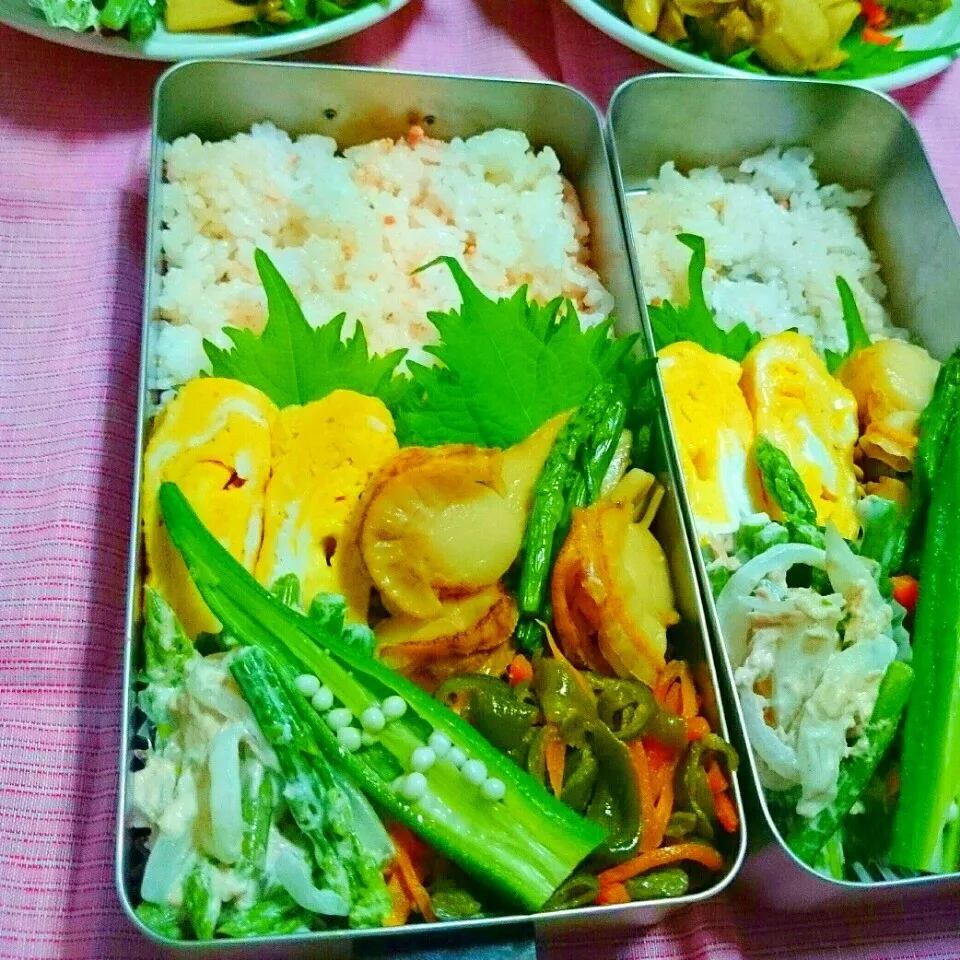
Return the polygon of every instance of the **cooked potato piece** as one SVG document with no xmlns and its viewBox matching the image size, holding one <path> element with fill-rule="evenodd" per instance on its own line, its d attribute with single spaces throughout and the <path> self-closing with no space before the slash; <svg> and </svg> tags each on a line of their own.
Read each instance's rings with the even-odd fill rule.
<svg viewBox="0 0 960 960">
<path fill-rule="evenodd" d="M 565 655 L 579 666 L 606 673 L 635 677 L 650 684 L 665 664 L 666 629 L 678 621 L 665 553 L 648 529 L 663 492 L 650 475 L 638 470 L 631 470 L 611 496 L 586 509 L 575 511 L 570 532 L 556 563 L 552 581 L 552 599 L 556 629 Z"/>
<path fill-rule="evenodd" d="M 893 339 L 880 341 L 855 353 L 840 369 L 839 378 L 856 398 L 861 433 L 859 447 L 867 457 L 881 461 L 899 472 L 908 472 L 912 467 L 918 439 L 918 422 L 920 415 L 931 400 L 940 365 L 922 347 Z"/>
<path fill-rule="evenodd" d="M 847 34 L 860 13 L 860 4 L 855 0 L 746 0 L 746 10 L 758 28 L 753 43 L 757 55 L 765 65 L 777 71 L 790 74 L 799 74 L 838 67 L 845 57 L 839 43 Z"/>
<path fill-rule="evenodd" d="M 401 614 L 389 618 L 377 627 L 378 657 L 393 668 L 408 676 L 430 676 L 438 683 L 449 673 L 475 672 L 480 665 L 487 663 L 492 653 L 508 643 L 518 620 L 516 606 L 501 584 L 497 583 L 479 592 L 462 598 L 442 601 L 440 615 L 428 620 L 420 620 Z"/>
<path fill-rule="evenodd" d="M 624 11 L 632 24 L 645 33 L 652 34 L 657 28 L 665 2 L 665 0 L 624 0 Z"/>
<path fill-rule="evenodd" d="M 505 451 L 463 445 L 404 449 L 370 480 L 362 498 L 359 541 L 364 564 L 388 611 L 426 620 L 442 615 L 442 597 L 470 594 L 497 582 L 512 564 L 519 551 L 536 479 L 564 418 L 558 416 L 543 426 L 525 441 Z"/>
</svg>

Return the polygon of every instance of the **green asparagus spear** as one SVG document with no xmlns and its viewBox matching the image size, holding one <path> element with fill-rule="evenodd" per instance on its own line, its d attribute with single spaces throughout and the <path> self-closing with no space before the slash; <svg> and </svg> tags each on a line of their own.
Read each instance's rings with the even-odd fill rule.
<svg viewBox="0 0 960 960">
<path fill-rule="evenodd" d="M 145 659 L 145 675 L 150 682 L 172 683 L 181 679 L 184 663 L 194 655 L 193 645 L 180 624 L 173 610 L 159 592 L 148 586 L 144 592 L 144 618 L 143 639 Z"/>
<path fill-rule="evenodd" d="M 144 901 L 136 907 L 135 912 L 140 921 L 153 932 L 162 937 L 173 940 L 184 940 L 186 936 L 183 925 L 182 912 L 180 908 L 169 906 L 163 906 Z"/>
<path fill-rule="evenodd" d="M 533 505 L 523 544 L 517 603 L 521 619 L 516 631 L 517 645 L 527 653 L 534 653 L 543 646 L 543 632 L 536 620 L 544 618 L 547 589 L 552 563 L 561 544 L 558 540 L 565 520 L 569 521 L 571 495 L 586 502 L 589 488 L 599 488 L 597 477 L 602 462 L 604 474 L 613 455 L 625 419 L 625 405 L 618 399 L 615 387 L 607 382 L 593 388 L 581 406 L 561 430 L 542 469 L 535 488 Z M 585 465 L 590 458 L 585 447 L 604 420 L 608 425 L 602 432 L 602 455 L 607 459 L 595 459 L 594 469 L 581 475 L 581 481 L 577 484 L 578 462 Z"/>
<path fill-rule="evenodd" d="M 205 860 L 201 860 L 187 877 L 184 883 L 183 896 L 183 907 L 189 923 L 197 940 L 208 940 L 213 938 L 214 933 L 221 908 L 221 902 L 212 889 L 209 864 Z"/>
<path fill-rule="evenodd" d="M 310 915 L 300 907 L 284 891 L 277 889 L 244 910 L 232 909 L 224 912 L 217 927 L 217 933 L 223 936 L 237 939 L 244 938 L 290 934 L 309 929 L 311 920 Z"/>
<path fill-rule="evenodd" d="M 268 844 L 269 834 L 276 803 L 277 788 L 273 777 L 269 771 L 262 771 L 257 779 L 249 772 L 243 781 L 241 798 L 244 828 L 242 844 L 242 855 L 245 862 L 258 871 L 263 869 Z"/>
<path fill-rule="evenodd" d="M 816 509 L 803 483 L 786 454 L 765 437 L 761 435 L 757 437 L 754 453 L 767 492 L 780 508 L 786 518 L 795 522 L 809 524 L 816 527 L 817 519 Z"/>
<path fill-rule="evenodd" d="M 840 826 L 866 787 L 891 743 L 897 730 L 913 684 L 913 670 L 903 662 L 895 661 L 889 665 L 882 680 L 871 716 L 862 736 L 861 747 L 841 766 L 838 782 L 836 799 L 813 818 L 801 821 L 786 838 L 787 845 L 803 862 L 813 865 L 821 851 Z"/>
<path fill-rule="evenodd" d="M 901 534 L 890 556 L 891 572 L 896 573 L 906 570 L 917 574 L 923 549 L 928 510 L 934 486 L 942 473 L 942 465 L 948 440 L 960 416 L 960 347 L 940 369 L 931 401 L 921 416 L 919 424 L 919 438 L 914 465 L 909 506 L 901 528 Z"/>
<path fill-rule="evenodd" d="M 325 885 L 351 905 L 350 922 L 357 926 L 380 925 L 390 910 L 390 900 L 380 870 L 382 865 L 364 851 L 358 842 L 350 800 L 338 784 L 338 776 L 312 743 L 307 751 L 301 747 L 304 738 L 310 739 L 302 718 L 305 712 L 297 706 L 277 669 L 262 648 L 250 647 L 240 652 L 231 663 L 231 671 L 265 735 L 276 752 L 286 784 L 284 798 L 297 824 L 312 845 L 315 859 L 323 874 Z"/>
<path fill-rule="evenodd" d="M 954 424 L 933 488 L 927 521 L 913 639 L 913 665 L 916 675 L 916 689 L 909 705 L 904 726 L 900 798 L 895 819 L 891 859 L 898 866 L 931 872 L 952 872 L 956 865 L 944 861 L 944 833 L 955 816 L 960 795 L 960 556 L 956 547 L 960 536 L 960 425 Z"/>
</svg>

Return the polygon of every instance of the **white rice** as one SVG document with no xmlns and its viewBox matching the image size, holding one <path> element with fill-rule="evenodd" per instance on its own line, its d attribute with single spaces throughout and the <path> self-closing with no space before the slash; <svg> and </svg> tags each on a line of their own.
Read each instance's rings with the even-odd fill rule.
<svg viewBox="0 0 960 960">
<path fill-rule="evenodd" d="M 738 168 L 725 170 L 713 167 L 680 174 L 672 162 L 664 164 L 658 176 L 646 185 L 647 191 L 630 196 L 629 206 L 643 284 L 649 302 L 658 298 L 686 304 L 688 297 L 687 273 L 691 252 L 675 238 L 678 233 L 695 233 L 706 240 L 707 266 L 704 285 L 707 299 L 724 330 L 742 321 L 764 335 L 795 328 L 812 338 L 819 349 L 843 350 L 848 345 L 835 280 L 840 275 L 850 284 L 868 332 L 875 336 L 903 335 L 891 326 L 882 302 L 886 294 L 876 259 L 864 240 L 855 213 L 872 199 L 869 191 L 848 191 L 836 184 L 820 186 L 809 149 L 777 150 L 744 160 Z"/>
<path fill-rule="evenodd" d="M 202 339 L 230 346 L 222 330 L 229 326 L 263 329 L 266 302 L 253 264 L 254 249 L 264 249 L 290 284 L 311 324 L 319 326 L 343 311 L 347 315 L 346 336 L 360 319 L 374 352 L 410 346 L 413 359 L 426 360 L 422 348 L 437 336 L 425 314 L 459 305 L 460 300 L 448 271 L 441 266 L 416 275 L 413 270 L 440 255 L 456 256 L 487 295 L 508 295 L 528 283 L 531 295 L 544 301 L 562 294 L 575 302 L 584 326 L 598 322 L 612 310 L 613 300 L 589 265 L 589 227 L 550 147 L 535 153 L 524 134 L 501 129 L 446 143 L 424 137 L 417 127 L 405 141 L 380 140 L 339 153 L 336 142 L 328 137 L 309 135 L 293 139 L 269 123 L 226 141 L 205 144 L 192 134 L 166 146 L 162 210 L 163 273 L 156 309 L 150 386 L 162 390 L 185 381 L 206 368 Z"/>
</svg>

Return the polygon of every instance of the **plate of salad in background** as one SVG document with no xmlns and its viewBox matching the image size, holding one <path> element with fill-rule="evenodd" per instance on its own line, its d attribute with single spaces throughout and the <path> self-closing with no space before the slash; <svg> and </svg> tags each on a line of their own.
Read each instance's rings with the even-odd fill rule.
<svg viewBox="0 0 960 960">
<path fill-rule="evenodd" d="M 629 48 L 657 62 L 683 72 L 720 75 L 787 75 L 861 84 L 882 91 L 895 90 L 924 80 L 946 69 L 960 51 L 960 8 L 950 0 L 566 0 L 567 4 L 596 27 Z"/>
<path fill-rule="evenodd" d="M 360 32 L 405 7 L 408 0 L 239 0 L 0 0 L 0 22 L 16 29 L 66 46 L 123 57 L 164 61 L 204 58 L 234 57 L 261 58 L 297 52 L 333 42 Z"/>
</svg>

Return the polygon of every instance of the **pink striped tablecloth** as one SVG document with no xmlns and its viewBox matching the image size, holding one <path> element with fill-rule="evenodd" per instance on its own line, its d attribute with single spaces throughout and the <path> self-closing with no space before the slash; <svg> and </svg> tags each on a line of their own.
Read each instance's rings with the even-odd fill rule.
<svg viewBox="0 0 960 960">
<path fill-rule="evenodd" d="M 121 672 L 122 614 L 141 301 L 150 93 L 161 67 L 79 53 L 0 29 L 0 624 L 0 957 L 147 958 L 157 951 L 134 934 L 119 911 L 112 881 Z M 653 66 L 602 37 L 556 0 L 415 0 L 406 11 L 360 37 L 307 56 L 310 60 L 387 65 L 409 69 L 561 79 L 587 92 L 602 107 L 618 81 Z M 551 956 L 570 958 L 815 958 L 960 958 L 960 899 L 953 896 L 812 915 L 774 914 L 737 887 L 718 902 L 682 914 L 647 932 L 570 941 L 549 949 Z M 900 95 L 918 124 L 954 212 L 960 211 L 960 67 Z"/>
</svg>

